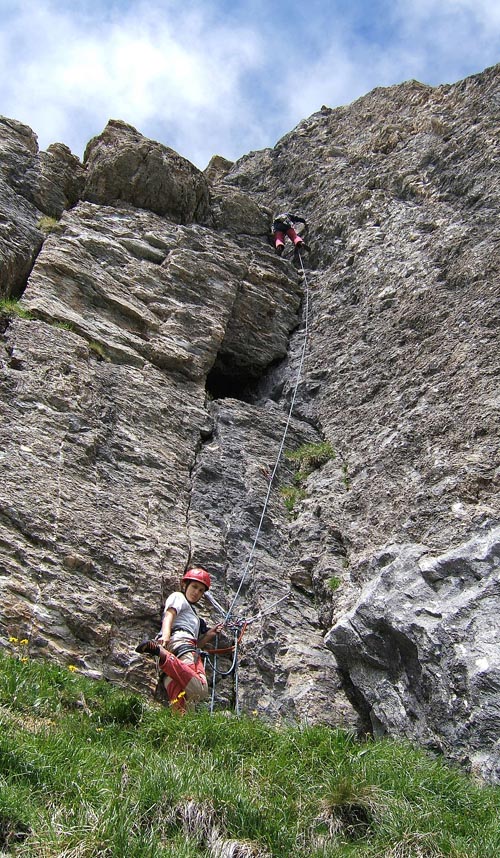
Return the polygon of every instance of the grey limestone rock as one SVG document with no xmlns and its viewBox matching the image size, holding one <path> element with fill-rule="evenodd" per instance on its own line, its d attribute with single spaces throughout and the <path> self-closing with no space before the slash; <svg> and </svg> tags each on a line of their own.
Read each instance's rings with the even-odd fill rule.
<svg viewBox="0 0 500 858">
<path fill-rule="evenodd" d="M 264 238 L 270 234 L 271 214 L 256 203 L 246 194 L 233 188 L 216 188 L 211 195 L 211 207 L 214 225 L 219 230 L 224 230 L 237 235 L 245 236 L 252 235 Z"/>
<path fill-rule="evenodd" d="M 79 199 L 83 188 L 84 168 L 77 157 L 73 155 L 68 147 L 60 143 L 51 144 L 45 152 L 39 152 L 36 135 L 26 125 L 0 116 L 0 177 L 11 187 L 13 191 L 45 215 L 58 218 Z"/>
<path fill-rule="evenodd" d="M 133 127 L 117 120 L 110 120 L 102 133 L 90 141 L 84 153 L 84 161 L 87 171 L 84 198 L 90 202 L 111 205 L 118 201 L 128 202 L 135 206 L 170 218 L 178 223 L 204 222 L 208 216 L 209 206 L 208 185 L 202 172 L 172 149 L 144 137 Z"/>
<path fill-rule="evenodd" d="M 493 526 L 466 543 L 436 557 L 420 545 L 388 546 L 370 560 L 370 579 L 361 592 L 357 605 L 334 625 L 325 639 L 375 735 L 402 735 L 469 765 L 478 775 L 499 781 L 500 671 L 497 623 L 500 607 L 500 528 Z"/>
<path fill-rule="evenodd" d="M 210 186 L 216 183 L 228 173 L 234 163 L 220 155 L 214 155 L 205 169 L 204 174 Z"/>
<path fill-rule="evenodd" d="M 142 365 L 147 361 L 161 368 L 204 381 L 217 360 L 230 365 L 225 374 L 260 374 L 266 366 L 286 353 L 289 330 L 295 325 L 300 301 L 300 288 L 295 278 L 290 278 L 269 253 L 256 246 L 251 253 L 202 226 L 179 226 L 144 210 L 81 203 L 61 219 L 62 233 L 48 237 L 38 258 L 23 297 L 23 306 L 43 318 L 68 324 L 88 340 L 100 344 L 107 355 L 117 362 Z"/>
<path fill-rule="evenodd" d="M 39 207 L 44 213 L 55 218 L 60 218 L 64 211 L 76 204 L 80 198 L 84 185 L 85 171 L 78 158 L 72 154 L 68 147 L 60 143 L 50 144 L 45 152 L 40 152 L 40 175 L 37 185 L 37 193 L 36 200 Z"/>
<path fill-rule="evenodd" d="M 286 458 L 277 460 L 287 421 L 281 408 L 271 403 L 264 408 L 229 398 L 213 403 L 210 409 L 214 429 L 200 449 L 192 475 L 192 488 L 188 522 L 193 557 L 204 557 L 215 574 L 214 595 L 234 617 L 257 617 L 245 634 L 241 668 L 240 702 L 246 711 L 256 711 L 272 718 L 305 719 L 357 728 L 358 720 L 342 689 L 335 661 L 325 649 L 321 624 L 314 604 L 315 594 L 313 585 L 307 586 L 296 576 L 297 552 L 289 548 L 297 529 L 295 520 L 287 512 L 279 490 L 293 481 L 292 469 Z M 306 424 L 292 420 L 286 438 L 288 450 L 319 441 L 317 433 Z M 274 486 L 269 483 L 278 462 Z"/>
<path fill-rule="evenodd" d="M 36 136 L 31 129 L 17 121 L 0 116 L 0 295 L 17 297 L 22 293 L 35 259 L 43 243 L 44 235 L 40 227 L 40 220 L 43 215 L 58 219 L 63 212 L 78 200 L 83 184 L 83 166 L 64 144 L 54 144 L 45 152 L 39 152 Z"/>
<path fill-rule="evenodd" d="M 0 492 L 2 635 L 5 643 L 5 631 L 30 638 L 30 654 L 48 656 L 122 681 L 130 663 L 129 646 L 159 614 L 162 576 L 166 568 L 181 569 L 185 561 L 186 511 L 189 500 L 190 474 L 200 433 L 208 421 L 203 405 L 203 392 L 197 384 L 166 379 L 164 373 L 149 363 L 141 366 L 104 361 L 80 335 L 44 321 L 11 320 L 3 335 L 1 451 L 3 477 Z"/>
</svg>

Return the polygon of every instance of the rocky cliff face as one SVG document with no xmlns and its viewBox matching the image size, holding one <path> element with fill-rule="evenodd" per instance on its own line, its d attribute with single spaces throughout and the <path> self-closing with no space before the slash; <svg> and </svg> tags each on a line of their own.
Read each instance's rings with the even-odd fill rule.
<svg viewBox="0 0 500 858">
<path fill-rule="evenodd" d="M 304 477 L 291 514 L 279 490 L 294 485 L 294 465 L 282 456 L 249 571 L 238 594 L 237 615 L 253 616 L 284 596 L 288 598 L 250 625 L 243 642 L 239 678 L 240 705 L 268 716 L 307 719 L 413 738 L 460 760 L 491 780 L 500 780 L 498 733 L 500 678 L 495 626 L 500 603 L 498 469 L 498 119 L 500 66 L 452 86 L 432 88 L 413 82 L 373 92 L 345 109 L 322 108 L 269 150 L 249 154 L 234 164 L 215 157 L 204 174 L 174 152 L 114 120 L 88 145 L 82 165 L 60 143 L 39 154 L 33 132 L 11 119 L 0 120 L 0 278 L 4 297 L 18 298 L 28 317 L 4 311 L 2 328 L 0 537 L 1 627 L 4 645 L 10 636 L 29 638 L 30 651 L 137 688 L 154 687 L 154 672 L 132 651 L 138 638 L 157 632 L 162 600 L 189 562 L 206 565 L 214 575 L 214 596 L 230 606 L 251 552 L 294 392 L 304 335 L 304 294 L 309 298 L 307 349 L 286 441 L 287 451 L 327 441 L 336 454 Z M 278 259 L 265 239 L 272 209 L 283 205 L 304 214 L 311 225 L 305 281 L 289 259 Z M 234 690 L 226 680 L 218 686 L 219 702 L 229 704 Z"/>
</svg>

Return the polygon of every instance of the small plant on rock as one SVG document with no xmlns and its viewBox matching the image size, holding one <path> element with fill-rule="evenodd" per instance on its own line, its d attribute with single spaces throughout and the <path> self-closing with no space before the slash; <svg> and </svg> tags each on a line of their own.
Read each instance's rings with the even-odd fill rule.
<svg viewBox="0 0 500 858">
<path fill-rule="evenodd" d="M 350 478 L 347 461 L 343 461 L 342 466 L 342 480 L 345 487 L 348 492 L 350 489 Z"/>
<path fill-rule="evenodd" d="M 109 357 L 105 349 L 102 344 L 96 341 L 90 341 L 88 344 L 89 351 L 90 351 L 97 356 L 97 358 L 105 361 L 109 361 Z"/>
<path fill-rule="evenodd" d="M 48 216 L 42 216 L 39 220 L 37 224 L 38 229 L 46 235 L 55 232 L 61 232 L 63 228 L 60 222 L 56 219 L 52 217 Z"/>
<path fill-rule="evenodd" d="M 59 329 L 63 330 L 67 330 L 73 332 L 74 330 L 74 326 L 72 323 L 63 321 L 57 321 L 53 323 L 53 326 Z"/>
<path fill-rule="evenodd" d="M 292 517 L 295 517 L 297 513 L 295 509 L 296 503 L 306 497 L 306 491 L 298 486 L 293 486 L 289 485 L 281 488 L 281 493 L 284 499 L 284 503 L 286 508 Z"/>
<path fill-rule="evenodd" d="M 328 461 L 335 457 L 335 453 L 331 444 L 327 441 L 315 443 L 307 443 L 295 450 L 286 453 L 286 458 L 295 463 L 304 480 L 311 473 L 321 467 Z"/>
<path fill-rule="evenodd" d="M 286 486 L 282 488 L 281 492 L 284 498 L 285 505 L 289 512 L 295 516 L 296 512 L 294 511 L 296 502 L 306 497 L 306 492 L 304 488 L 305 481 L 310 474 L 335 456 L 335 452 L 329 442 L 324 442 L 312 443 L 305 444 L 293 451 L 286 452 L 286 458 L 293 462 L 296 468 L 296 472 L 293 479 L 294 486 Z"/>
<path fill-rule="evenodd" d="M 20 304 L 17 300 L 5 298 L 1 298 L 0 301 L 0 314 L 10 317 L 16 316 L 25 319 L 32 319 L 34 318 L 31 312 Z"/>
</svg>

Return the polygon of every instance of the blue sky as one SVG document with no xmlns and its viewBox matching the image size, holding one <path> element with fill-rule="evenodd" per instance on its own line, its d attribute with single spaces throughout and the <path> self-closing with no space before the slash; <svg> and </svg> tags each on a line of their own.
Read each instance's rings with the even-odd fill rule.
<svg viewBox="0 0 500 858">
<path fill-rule="evenodd" d="M 26 123 L 37 133 L 41 150 L 53 142 L 64 142 L 81 158 L 88 139 L 101 132 L 110 118 L 121 119 L 135 126 L 142 134 L 168 145 L 203 169 L 214 153 L 233 160 L 251 151 L 273 145 L 300 121 L 325 105 L 333 107 L 347 104 L 378 86 L 388 86 L 413 78 L 430 85 L 452 83 L 500 61 L 500 0 L 308 0 L 273 3 L 269 0 L 203 0 L 65 0 L 0 0 L 0 114 Z"/>
</svg>

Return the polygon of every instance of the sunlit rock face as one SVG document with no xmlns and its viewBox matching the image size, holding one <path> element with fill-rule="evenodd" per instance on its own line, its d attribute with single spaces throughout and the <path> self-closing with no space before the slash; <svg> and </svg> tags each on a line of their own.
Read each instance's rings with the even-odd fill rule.
<svg viewBox="0 0 500 858">
<path fill-rule="evenodd" d="M 355 607 L 337 622 L 327 637 L 327 642 L 358 695 L 358 705 L 375 735 L 405 735 L 432 749 L 457 758 L 484 776 L 499 781 L 498 697 L 500 690 L 496 617 L 500 592 L 500 529 L 498 525 L 441 555 L 431 556 L 423 546 L 388 546 L 371 560 L 372 581 L 364 589 Z"/>
<path fill-rule="evenodd" d="M 208 185 L 203 174 L 187 160 L 171 149 L 144 137 L 131 126 L 112 119 L 101 134 L 90 141 L 85 150 L 86 179 L 84 190 L 84 199 L 106 205 L 122 201 L 183 223 L 194 221 L 203 222 L 207 217 L 209 209 Z"/>
<path fill-rule="evenodd" d="M 54 144 L 45 152 L 39 152 L 36 136 L 32 130 L 16 120 L 0 117 L 0 297 L 18 296 L 23 290 L 32 267 L 44 239 L 43 218 L 59 218 L 64 210 L 78 201 L 83 185 L 84 169 L 77 159 L 64 144 Z"/>
<path fill-rule="evenodd" d="M 0 629 L 6 646 L 9 636 L 28 637 L 31 652 L 146 691 L 155 685 L 154 669 L 133 652 L 138 639 L 158 631 L 162 601 L 189 563 L 205 564 L 213 574 L 213 595 L 234 620 L 253 618 L 241 642 L 237 704 L 244 710 L 411 738 L 460 761 L 491 781 L 500 779 L 497 742 L 499 698 L 494 628 L 500 600 L 498 577 L 498 311 L 499 183 L 497 165 L 499 66 L 452 86 L 430 88 L 414 81 L 373 92 L 344 109 L 321 108 L 270 149 L 249 154 L 234 164 L 217 155 L 203 173 L 173 151 L 115 119 L 88 145 L 82 165 L 61 143 L 40 154 L 33 132 L 14 120 L 0 119 L 0 274 L 2 295 L 17 298 L 30 316 L 2 315 L 0 541 Z M 310 254 L 300 262 L 274 256 L 268 233 L 272 212 L 282 206 L 306 216 Z M 299 473 L 287 453 L 328 443 L 335 452 Z M 232 680 L 220 679 L 215 692 L 219 706 L 236 705 Z M 49 228 L 40 224 L 43 215 L 56 219 Z M 270 483 L 284 437 L 283 453 Z"/>
</svg>

